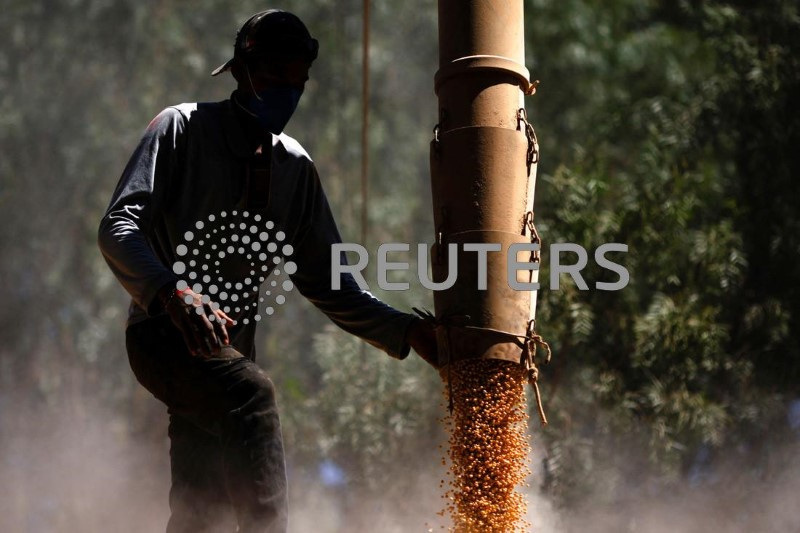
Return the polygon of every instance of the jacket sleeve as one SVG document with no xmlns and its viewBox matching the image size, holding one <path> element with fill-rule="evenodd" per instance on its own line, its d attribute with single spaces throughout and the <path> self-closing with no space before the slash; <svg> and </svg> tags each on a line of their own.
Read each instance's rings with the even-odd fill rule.
<svg viewBox="0 0 800 533">
<path fill-rule="evenodd" d="M 178 164 L 177 145 L 184 126 L 183 116 L 177 109 L 167 108 L 152 120 L 124 170 L 98 230 L 98 244 L 105 259 L 114 274 L 139 307 L 151 314 L 155 311 L 153 304 L 157 291 L 169 282 L 177 282 L 177 277 L 158 257 L 151 244 L 154 222 L 165 205 L 170 182 Z"/>
<path fill-rule="evenodd" d="M 309 164 L 304 217 L 306 223 L 301 231 L 291 258 L 297 264 L 297 270 L 291 277 L 299 292 L 324 313 L 339 327 L 386 352 L 392 357 L 403 359 L 409 355 L 410 347 L 405 341 L 406 330 L 417 317 L 397 310 L 379 300 L 369 292 L 360 288 L 349 273 L 340 274 L 340 290 L 333 290 L 331 286 L 331 245 L 342 241 L 314 165 Z M 339 260 L 346 264 L 347 258 L 342 254 Z"/>
</svg>

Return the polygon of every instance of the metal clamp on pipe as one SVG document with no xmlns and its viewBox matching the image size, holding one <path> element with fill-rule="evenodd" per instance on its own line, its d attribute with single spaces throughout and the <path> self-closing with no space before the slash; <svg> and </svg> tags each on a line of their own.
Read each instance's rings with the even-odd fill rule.
<svg viewBox="0 0 800 533">
<path fill-rule="evenodd" d="M 434 80 L 435 93 L 439 94 L 439 88 L 451 79 L 459 76 L 488 73 L 500 75 L 509 75 L 515 78 L 520 90 L 525 94 L 534 94 L 536 87 L 529 79 L 529 71 L 525 66 L 509 58 L 495 55 L 477 55 L 459 58 L 442 67 L 435 75 Z"/>
</svg>

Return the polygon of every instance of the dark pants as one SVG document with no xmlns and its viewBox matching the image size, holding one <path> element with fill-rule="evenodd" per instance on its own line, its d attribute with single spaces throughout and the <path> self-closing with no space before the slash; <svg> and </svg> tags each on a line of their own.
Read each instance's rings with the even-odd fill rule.
<svg viewBox="0 0 800 533">
<path fill-rule="evenodd" d="M 260 532 L 283 533 L 287 526 L 287 489 L 281 432 L 273 385 L 264 372 L 248 357 L 223 357 L 200 359 L 190 355 L 180 333 L 164 315 L 129 326 L 125 332 L 130 364 L 139 382 L 168 407 L 172 485 L 169 496 L 171 515 L 167 528 L 168 533 L 230 532 L 235 530 L 232 521 L 234 513 L 241 533 Z"/>
</svg>

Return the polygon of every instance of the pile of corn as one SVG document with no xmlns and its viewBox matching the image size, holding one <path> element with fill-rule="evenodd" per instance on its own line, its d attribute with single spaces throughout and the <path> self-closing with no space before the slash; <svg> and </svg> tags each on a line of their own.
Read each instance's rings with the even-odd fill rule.
<svg viewBox="0 0 800 533">
<path fill-rule="evenodd" d="M 445 420 L 449 428 L 450 487 L 446 492 L 447 508 L 453 523 L 451 530 L 460 533 L 509 532 L 526 531 L 531 527 L 524 519 L 527 509 L 524 497 L 517 489 L 529 474 L 528 458 L 530 449 L 527 436 L 527 415 L 524 390 L 526 381 L 523 369 L 517 364 L 507 361 L 491 360 L 470 360 L 453 363 L 448 371 L 450 384 L 448 392 L 451 396 L 452 414 Z"/>
</svg>

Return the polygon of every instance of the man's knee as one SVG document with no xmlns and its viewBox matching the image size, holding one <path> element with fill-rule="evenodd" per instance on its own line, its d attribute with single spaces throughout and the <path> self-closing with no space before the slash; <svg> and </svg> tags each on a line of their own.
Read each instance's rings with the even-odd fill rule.
<svg viewBox="0 0 800 533">
<path fill-rule="evenodd" d="M 263 370 L 254 363 L 248 360 L 236 361 L 239 366 L 235 371 L 236 376 L 233 384 L 229 390 L 232 396 L 233 408 L 229 414 L 239 430 L 249 434 L 279 431 L 279 427 L 275 388 L 272 382 Z"/>
</svg>

